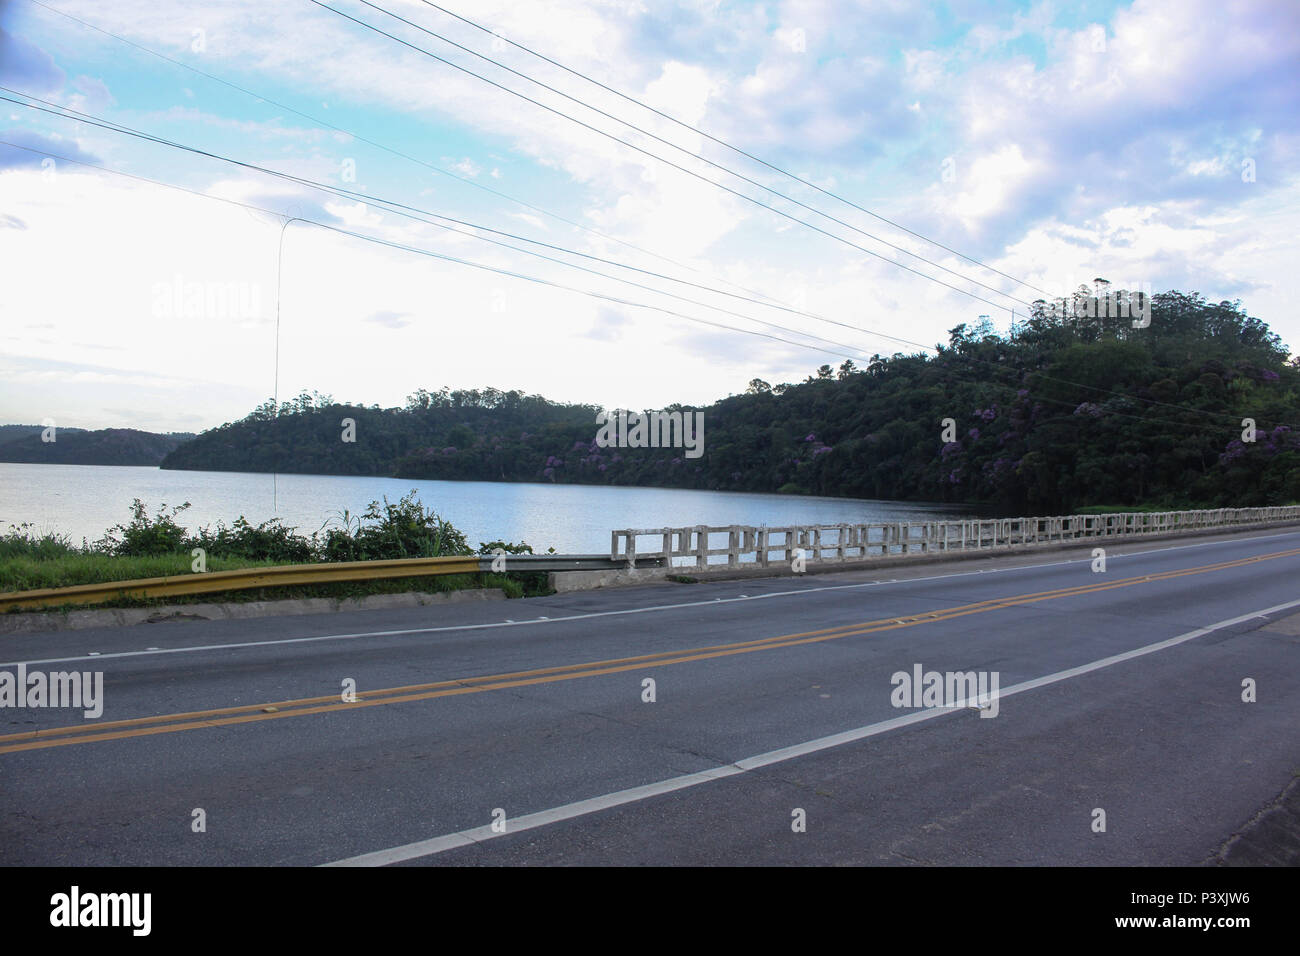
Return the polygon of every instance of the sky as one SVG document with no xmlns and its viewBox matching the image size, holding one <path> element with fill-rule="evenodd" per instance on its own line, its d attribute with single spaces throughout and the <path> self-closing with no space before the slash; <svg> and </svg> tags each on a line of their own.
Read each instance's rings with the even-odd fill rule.
<svg viewBox="0 0 1300 956">
<path fill-rule="evenodd" d="M 1297 349 L 1300 326 L 1294 303 L 1300 205 L 1300 5 L 1289 0 L 1155 0 L 1124 3 L 685 2 L 338 0 L 178 0 L 0 0 L 0 87 L 0 156 L 0 421 L 193 432 L 238 419 L 269 398 L 313 390 L 362 405 L 397 406 L 419 388 L 513 388 L 559 400 L 629 408 L 708 404 L 759 379 L 797 383 L 821 365 L 931 348 L 984 314 L 1002 331 L 1036 299 L 1067 294 L 1097 277 L 1143 291 L 1177 290 L 1240 303 Z M 81 121 L 64 111 L 184 146 L 184 150 Z"/>
</svg>

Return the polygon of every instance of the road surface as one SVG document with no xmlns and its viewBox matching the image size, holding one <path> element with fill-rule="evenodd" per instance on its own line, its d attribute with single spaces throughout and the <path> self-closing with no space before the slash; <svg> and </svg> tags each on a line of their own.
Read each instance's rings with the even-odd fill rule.
<svg viewBox="0 0 1300 956">
<path fill-rule="evenodd" d="M 49 865 L 966 864 L 1193 864 L 1213 860 L 1231 836 L 1286 789 L 1300 763 L 1300 531 L 1276 530 L 1108 546 L 1106 571 L 1095 572 L 1090 548 L 857 572 L 573 593 L 548 598 L 240 621 L 197 621 L 2 637 L 0 670 L 103 672 L 105 709 L 97 720 L 69 708 L 0 709 L 0 863 Z M 998 697 L 943 707 L 900 705 L 894 675 L 919 671 L 996 673 Z"/>
</svg>

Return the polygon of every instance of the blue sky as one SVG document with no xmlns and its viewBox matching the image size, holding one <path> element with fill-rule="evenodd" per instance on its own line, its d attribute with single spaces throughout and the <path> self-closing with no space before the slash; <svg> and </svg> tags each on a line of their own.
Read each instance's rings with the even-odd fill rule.
<svg viewBox="0 0 1300 956">
<path fill-rule="evenodd" d="M 914 350 L 873 332 L 931 345 L 985 313 L 1001 328 L 1024 303 L 1104 276 L 1119 284 L 1239 300 L 1295 346 L 1300 334 L 1290 289 L 1296 256 L 1300 6 L 1290 2 L 982 3 L 446 3 L 442 5 L 1004 274 L 995 273 L 832 199 L 506 45 L 418 0 L 328 0 L 330 5 L 872 251 L 876 258 L 582 128 L 364 28 L 312 2 L 0 1 L 0 85 L 173 141 L 362 194 L 366 202 L 0 102 L 0 138 L 29 150 L 0 146 L 0 420 L 191 431 L 240 417 L 276 387 L 275 318 L 279 286 L 281 398 L 312 388 L 354 401 L 391 406 L 419 387 L 517 387 L 558 399 L 637 407 L 703 403 L 744 388 L 750 378 L 797 382 L 822 363 Z M 692 305 L 402 217 L 371 196 L 462 220 L 825 317 L 842 326 L 626 271 L 620 275 L 697 300 Z M 382 14 L 382 7 L 845 222 L 827 221 Z M 293 215 L 448 256 L 803 344 L 793 345 L 393 249 L 300 223 L 281 229 Z M 270 105 L 74 22 L 53 9 L 292 108 Z M 263 214 L 49 157 L 54 154 L 263 208 Z M 900 269 L 894 260 L 988 299 L 981 301 Z M 421 161 L 416 163 L 293 113 L 292 109 Z"/>
</svg>

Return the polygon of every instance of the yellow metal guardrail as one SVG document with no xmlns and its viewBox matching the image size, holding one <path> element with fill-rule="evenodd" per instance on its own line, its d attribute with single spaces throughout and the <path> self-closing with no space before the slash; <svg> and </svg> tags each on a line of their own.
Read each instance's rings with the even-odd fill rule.
<svg viewBox="0 0 1300 956">
<path fill-rule="evenodd" d="M 0 593 L 0 612 L 12 609 L 50 607 L 66 604 L 96 604 L 128 597 L 145 598 L 171 597 L 268 587 L 468 573 L 480 571 L 480 555 L 460 556 L 259 567 L 226 571 L 202 572 L 182 575 Z"/>
</svg>

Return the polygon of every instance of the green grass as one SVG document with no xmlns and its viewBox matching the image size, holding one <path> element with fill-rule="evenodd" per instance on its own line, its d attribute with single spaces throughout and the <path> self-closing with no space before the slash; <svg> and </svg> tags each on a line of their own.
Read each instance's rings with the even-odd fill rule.
<svg viewBox="0 0 1300 956">
<path fill-rule="evenodd" d="M 191 574 L 191 557 L 187 554 L 130 557 L 72 552 L 45 559 L 23 556 L 0 559 L 0 592 L 6 592 L 45 588 L 54 588 L 116 581 Z M 208 571 L 233 570 L 265 566 L 275 566 L 276 562 L 234 558 L 209 557 L 207 564 Z"/>
<path fill-rule="evenodd" d="M 92 604 L 65 604 L 51 611 L 90 608 L 153 607 L 202 603 L 231 603 L 310 598 L 354 599 L 371 595 L 413 592 L 433 593 L 482 588 L 502 588 L 508 598 L 550 594 L 545 573 L 533 572 L 514 574 L 471 573 L 245 589 L 160 598 L 125 598 Z M 0 560 L 0 591 L 6 592 L 192 574 L 189 554 L 139 557 L 125 557 L 97 554 L 71 553 L 43 560 L 21 557 Z M 247 559 L 208 557 L 208 571 L 231 570 L 282 565 L 290 562 L 256 561 Z"/>
</svg>

